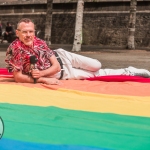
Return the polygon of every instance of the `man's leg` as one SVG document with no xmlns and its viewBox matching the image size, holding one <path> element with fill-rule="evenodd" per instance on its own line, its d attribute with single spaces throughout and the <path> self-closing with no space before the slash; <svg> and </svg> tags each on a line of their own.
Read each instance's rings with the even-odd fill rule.
<svg viewBox="0 0 150 150">
<path fill-rule="evenodd" d="M 101 63 L 98 60 L 87 57 L 80 55 L 69 52 L 64 50 L 60 48 L 60 49 L 55 50 L 58 54 L 63 62 L 70 64 L 68 65 L 72 65 L 73 68 L 81 69 L 94 72 L 94 71 L 98 71 L 101 67 Z M 66 58 L 68 61 L 66 62 Z"/>
<path fill-rule="evenodd" d="M 93 72 L 81 69 L 73 68 L 69 68 L 69 66 L 64 66 L 64 68 L 67 67 L 67 69 L 65 69 L 63 79 L 84 79 L 92 77 L 99 76 L 99 71 Z"/>
<path fill-rule="evenodd" d="M 7 35 L 8 34 L 4 33 L 4 40 L 7 40 Z"/>
<path fill-rule="evenodd" d="M 150 72 L 149 71 L 145 69 L 141 69 L 135 68 L 131 66 L 130 67 L 121 69 L 100 69 L 99 74 L 101 76 L 116 75 L 122 75 L 137 76 L 146 77 L 150 77 Z"/>
<path fill-rule="evenodd" d="M 103 76 L 114 75 L 127 75 L 126 71 L 124 70 L 126 69 L 100 69 L 99 72 L 99 76 Z"/>
<path fill-rule="evenodd" d="M 62 79 L 83 79 L 96 76 L 100 76 L 117 75 L 126 75 L 135 76 L 150 77 L 150 72 L 147 70 L 143 69 L 139 69 L 132 67 L 125 68 L 119 69 L 101 69 L 100 70 L 101 64 L 98 60 L 86 57 L 72 53 L 66 51 L 62 49 L 57 49 L 56 51 L 60 57 L 63 63 L 64 73 L 64 75 Z"/>
</svg>

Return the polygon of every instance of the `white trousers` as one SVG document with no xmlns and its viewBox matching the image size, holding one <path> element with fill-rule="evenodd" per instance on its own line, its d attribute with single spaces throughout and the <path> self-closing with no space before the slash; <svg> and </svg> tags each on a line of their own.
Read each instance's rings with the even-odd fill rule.
<svg viewBox="0 0 150 150">
<path fill-rule="evenodd" d="M 120 75 L 125 73 L 125 69 L 101 69 L 101 63 L 96 59 L 94 59 L 80 55 L 69 52 L 64 50 L 60 48 L 56 50 L 55 50 L 59 56 L 63 64 L 63 67 L 64 71 L 62 80 L 71 79 L 83 79 L 96 76 L 116 75 Z M 59 79 L 60 76 L 60 72 L 59 72 L 53 76 L 52 77 Z"/>
</svg>

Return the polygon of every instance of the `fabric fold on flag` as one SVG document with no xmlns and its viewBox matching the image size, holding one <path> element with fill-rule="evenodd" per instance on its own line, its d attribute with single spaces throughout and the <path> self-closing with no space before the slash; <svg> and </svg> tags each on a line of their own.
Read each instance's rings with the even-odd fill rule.
<svg viewBox="0 0 150 150">
<path fill-rule="evenodd" d="M 42 149 L 47 150 L 51 149 L 52 150 L 96 150 L 128 150 L 130 149 L 135 150 L 150 149 L 150 110 L 149 112 L 150 104 L 150 91 L 149 93 L 150 86 L 149 82 L 141 81 L 134 81 L 125 80 L 120 77 L 120 81 L 116 81 L 117 76 L 108 81 L 108 76 L 106 81 L 102 81 L 105 77 L 100 79 L 74 80 L 62 80 L 60 85 L 47 85 L 39 83 L 35 84 L 23 83 L 15 83 L 11 74 L 5 74 L 5 68 L 0 77 L 0 116 L 4 122 L 4 134 L 0 141 L 0 150 L 17 150 L 15 149 L 24 150 L 40 150 Z"/>
</svg>

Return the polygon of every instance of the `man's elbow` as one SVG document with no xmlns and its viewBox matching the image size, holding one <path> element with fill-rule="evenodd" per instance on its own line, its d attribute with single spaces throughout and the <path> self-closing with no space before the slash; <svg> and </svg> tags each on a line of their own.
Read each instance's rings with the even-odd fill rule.
<svg viewBox="0 0 150 150">
<path fill-rule="evenodd" d="M 14 76 L 14 78 L 15 82 L 20 83 L 22 82 L 21 78 L 18 76 Z"/>
<path fill-rule="evenodd" d="M 22 81 L 22 77 L 21 73 L 16 73 L 18 74 L 14 73 L 13 75 L 15 82 L 20 83 L 24 81 Z"/>
</svg>

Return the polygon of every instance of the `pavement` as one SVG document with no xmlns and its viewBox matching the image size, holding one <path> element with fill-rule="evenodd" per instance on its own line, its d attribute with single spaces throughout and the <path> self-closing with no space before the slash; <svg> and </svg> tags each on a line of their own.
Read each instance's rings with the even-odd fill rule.
<svg viewBox="0 0 150 150">
<path fill-rule="evenodd" d="M 148 49 L 141 49 L 131 50 L 115 48 L 106 48 L 104 49 L 100 47 L 96 46 L 82 46 L 82 51 L 78 52 L 74 52 L 74 53 L 97 59 L 102 63 L 102 68 L 110 68 L 114 69 L 125 68 L 129 66 L 133 66 L 137 68 L 143 68 L 149 70 L 150 70 L 150 50 Z M 1 68 L 5 68 L 5 58 L 6 50 L 9 44 L 7 43 L 3 43 L 5 44 L 0 44 L 0 66 Z M 50 45 L 51 49 L 53 49 L 62 48 L 68 51 L 71 51 L 72 47 L 72 45 Z"/>
</svg>

